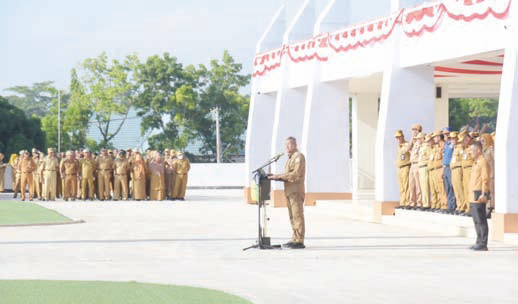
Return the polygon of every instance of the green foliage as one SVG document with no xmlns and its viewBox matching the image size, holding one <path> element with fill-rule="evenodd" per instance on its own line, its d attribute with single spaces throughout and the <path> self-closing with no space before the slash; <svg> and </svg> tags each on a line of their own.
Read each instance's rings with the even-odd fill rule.
<svg viewBox="0 0 518 304">
<path fill-rule="evenodd" d="M 72 71 L 73 81 L 71 85 L 71 90 L 73 94 L 73 104 L 70 111 L 71 116 L 77 118 L 72 120 L 68 126 L 73 130 L 77 130 L 77 127 L 81 126 L 85 128 L 89 121 L 93 121 L 95 125 L 99 130 L 103 138 L 100 144 L 103 146 L 109 145 L 111 140 L 120 132 L 126 121 L 127 116 L 131 108 L 136 103 L 137 91 L 136 81 L 137 73 L 137 68 L 140 64 L 136 54 L 128 55 L 123 62 L 116 60 L 109 61 L 105 51 L 96 58 L 89 58 L 83 61 L 78 71 Z M 116 121 L 111 118 L 116 115 L 124 117 Z M 75 72 L 82 77 L 74 77 Z M 77 141 L 83 143 L 83 138 Z M 109 128 L 113 124 L 116 128 Z"/>
<path fill-rule="evenodd" d="M 55 97 L 57 90 L 53 85 L 53 81 L 47 81 L 43 82 L 35 83 L 31 86 L 16 86 L 5 89 L 16 94 L 7 97 L 8 101 L 12 104 L 23 110 L 28 117 L 32 117 L 34 115 L 40 117 L 47 115 L 52 104 L 53 95 Z"/>
<path fill-rule="evenodd" d="M 27 118 L 24 111 L 11 104 L 5 98 L 0 96 L 0 152 L 6 155 L 7 160 L 12 153 L 17 153 L 21 150 L 28 149 L 34 147 L 43 151 L 45 144 L 45 136 L 41 129 L 41 122 L 39 118 L 35 117 Z"/>
<path fill-rule="evenodd" d="M 468 98 L 449 99 L 449 117 L 450 125 L 453 130 L 460 130 L 467 126 L 475 127 L 487 124 L 488 126 L 486 132 L 491 132 L 495 131 L 497 118 L 498 106 L 498 99 Z"/>
<path fill-rule="evenodd" d="M 196 137 L 202 141 L 202 145 L 201 152 L 216 155 L 216 139 L 214 118 L 210 111 L 217 107 L 219 108 L 222 149 L 223 158 L 228 158 L 229 155 L 238 153 L 244 148 L 244 140 L 242 136 L 246 127 L 250 100 L 249 96 L 240 94 L 239 90 L 249 84 L 250 76 L 241 74 L 242 68 L 242 64 L 236 63 L 227 51 L 225 51 L 221 60 L 212 60 L 208 69 L 202 64 L 192 77 L 198 77 L 197 82 L 197 90 L 199 98 L 192 118 L 187 125 L 193 130 Z"/>
<path fill-rule="evenodd" d="M 137 81 L 140 91 L 135 105 L 137 109 L 137 115 L 142 117 L 141 130 L 142 134 L 152 130 L 157 132 L 157 134 L 150 136 L 148 140 L 150 147 L 157 149 L 170 148 L 174 147 L 179 148 L 185 148 L 186 142 L 181 140 L 180 131 L 180 127 L 184 119 L 185 109 L 182 108 L 189 103 L 190 96 L 186 96 L 188 89 L 183 86 L 188 86 L 189 80 L 183 68 L 182 64 L 178 62 L 177 58 L 168 54 L 170 53 L 166 53 L 161 57 L 157 55 L 148 57 L 145 63 L 138 65 Z"/>
</svg>

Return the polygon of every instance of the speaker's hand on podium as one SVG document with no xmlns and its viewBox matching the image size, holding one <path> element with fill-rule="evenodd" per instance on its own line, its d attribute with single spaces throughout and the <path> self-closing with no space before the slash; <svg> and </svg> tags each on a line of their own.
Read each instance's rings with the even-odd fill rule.
<svg viewBox="0 0 518 304">
<path fill-rule="evenodd" d="M 269 180 L 274 180 L 279 181 L 281 180 L 281 176 L 278 174 L 272 174 L 270 173 L 267 175 Z"/>
</svg>

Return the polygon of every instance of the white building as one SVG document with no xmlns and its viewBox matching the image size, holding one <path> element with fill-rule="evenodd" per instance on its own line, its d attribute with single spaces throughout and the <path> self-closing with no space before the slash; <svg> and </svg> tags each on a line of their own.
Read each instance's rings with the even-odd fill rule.
<svg viewBox="0 0 518 304">
<path fill-rule="evenodd" d="M 396 144 L 393 135 L 395 130 L 403 129 L 408 139 L 410 126 L 419 121 L 428 132 L 448 125 L 448 99 L 455 97 L 499 97 L 496 149 L 496 214 L 492 221 L 493 236 L 502 237 L 505 232 L 518 232 L 518 159 L 514 154 L 518 147 L 518 0 L 440 0 L 434 1 L 374 0 L 302 0 L 295 14 L 286 14 L 292 2 L 283 3 L 257 45 L 254 67 L 246 152 L 246 186 L 251 181 L 249 172 L 282 150 L 286 136 L 295 136 L 307 160 L 306 204 L 311 205 L 320 199 L 349 199 L 361 189 L 375 189 L 375 205 L 380 215 L 391 213 L 399 198 L 395 164 Z M 272 190 L 273 204 L 279 206 L 283 204 L 282 183 L 275 183 Z M 285 157 L 272 167 L 275 172 L 283 171 Z M 349 123 L 349 98 L 353 98 L 352 124 Z M 352 163 L 349 158 L 349 133 L 352 129 Z M 249 188 L 245 188 L 245 198 L 249 198 Z"/>
</svg>

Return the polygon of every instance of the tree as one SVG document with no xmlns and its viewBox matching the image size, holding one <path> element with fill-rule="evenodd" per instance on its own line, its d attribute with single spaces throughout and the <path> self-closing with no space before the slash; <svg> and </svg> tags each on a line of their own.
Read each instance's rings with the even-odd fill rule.
<svg viewBox="0 0 518 304">
<path fill-rule="evenodd" d="M 128 55 L 123 62 L 116 60 L 109 61 L 105 51 L 96 58 L 89 58 L 83 61 L 77 73 L 82 77 L 76 78 L 77 84 L 72 84 L 74 89 L 74 106 L 70 113 L 80 117 L 80 125 L 85 123 L 85 117 L 88 117 L 88 121 L 92 121 L 99 130 L 103 138 L 100 145 L 109 145 L 111 140 L 120 132 L 132 107 L 136 103 L 137 91 L 136 80 L 139 61 L 136 54 Z M 112 119 L 115 117 L 121 117 L 117 119 Z"/>
<path fill-rule="evenodd" d="M 8 101 L 12 104 L 23 110 L 28 117 L 32 117 L 34 115 L 41 117 L 47 115 L 52 104 L 52 100 L 56 93 L 56 89 L 53 86 L 53 81 L 46 81 L 35 83 L 31 86 L 16 86 L 8 88 L 6 90 L 17 94 L 13 95 L 7 97 Z"/>
<path fill-rule="evenodd" d="M 177 58 L 165 52 L 162 57 L 156 55 L 148 57 L 145 63 L 141 64 L 138 69 L 138 77 L 139 95 L 136 103 L 137 115 L 142 117 L 141 130 L 142 134 L 153 130 L 156 134 L 149 137 L 148 142 L 151 148 L 156 149 L 173 148 L 184 148 L 187 144 L 187 132 L 182 132 L 182 128 L 185 124 L 186 114 L 185 106 L 194 107 L 195 97 L 188 95 L 194 93 L 187 74 L 184 70 L 182 64 L 178 62 Z"/>
<path fill-rule="evenodd" d="M 202 141 L 201 153 L 217 154 L 216 139 L 214 118 L 211 112 L 212 109 L 219 107 L 220 119 L 220 127 L 223 158 L 228 160 L 230 155 L 237 154 L 244 148 L 244 139 L 243 135 L 247 125 L 249 105 L 250 100 L 249 96 L 240 94 L 239 90 L 248 85 L 250 80 L 250 75 L 245 75 L 241 74 L 242 68 L 242 64 L 236 63 L 227 51 L 225 51 L 221 60 L 211 60 L 209 69 L 202 65 L 194 73 L 193 78 L 197 78 L 195 89 L 197 93 L 192 95 L 199 97 L 195 110 L 190 112 L 191 116 L 187 127 L 193 130 L 195 136 Z"/>
<path fill-rule="evenodd" d="M 480 126 L 487 124 L 488 126 L 487 132 L 491 132 L 496 129 L 496 125 L 498 106 L 498 99 L 468 98 L 459 98 L 457 99 L 450 99 L 449 104 L 449 116 L 450 126 L 455 130 L 460 130 L 467 126 L 473 127 Z"/>
<path fill-rule="evenodd" d="M 5 154 L 8 159 L 10 154 L 17 153 L 21 150 L 26 150 L 34 147 L 40 150 L 43 150 L 45 145 L 45 136 L 41 130 L 41 123 L 39 118 L 35 117 L 26 118 L 27 117 L 23 110 L 9 103 L 6 98 L 0 96 L 0 151 Z"/>
</svg>

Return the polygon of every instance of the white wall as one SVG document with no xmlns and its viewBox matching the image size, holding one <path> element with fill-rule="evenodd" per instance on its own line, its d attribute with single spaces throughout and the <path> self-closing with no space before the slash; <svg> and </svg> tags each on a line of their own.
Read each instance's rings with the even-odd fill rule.
<svg viewBox="0 0 518 304">
<path fill-rule="evenodd" d="M 188 187 L 243 187 L 243 177 L 245 170 L 245 163 L 225 163 L 221 164 L 211 163 L 195 163 L 191 165 L 191 171 L 189 172 Z"/>
</svg>

